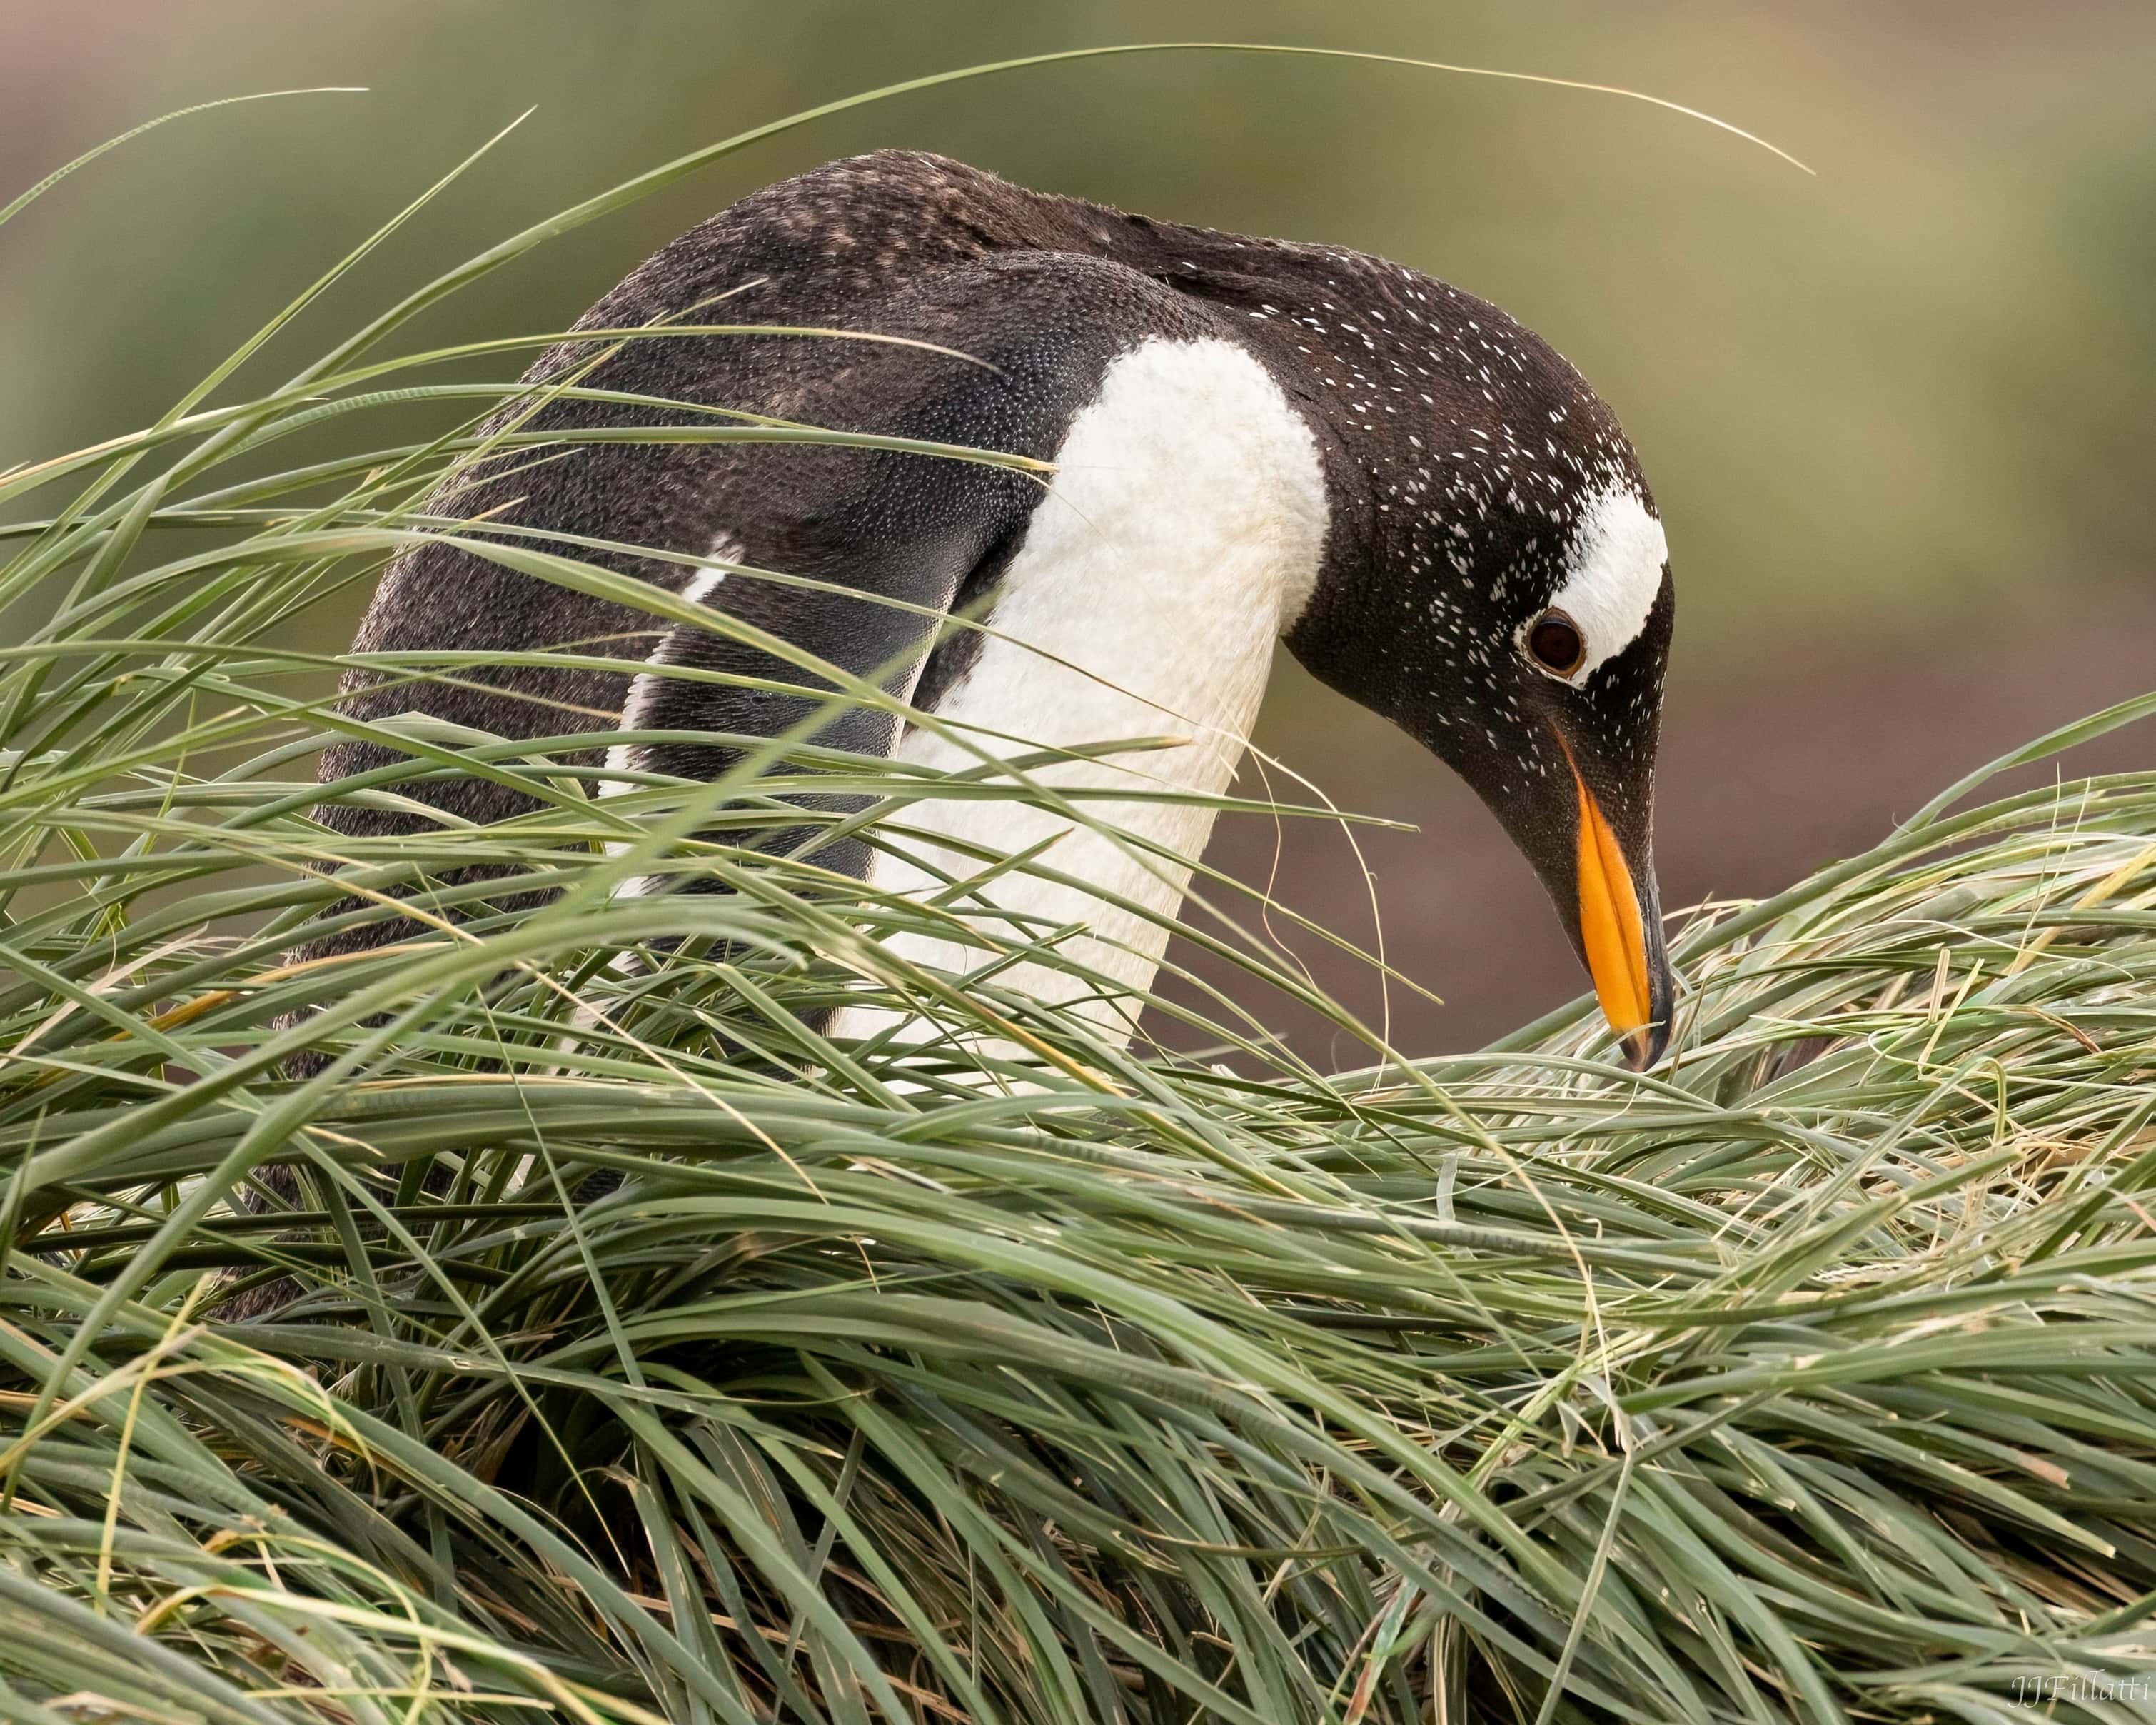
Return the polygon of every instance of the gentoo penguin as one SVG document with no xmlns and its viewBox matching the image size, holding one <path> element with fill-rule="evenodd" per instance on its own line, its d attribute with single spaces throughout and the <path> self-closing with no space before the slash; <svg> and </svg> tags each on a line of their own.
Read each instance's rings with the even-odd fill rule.
<svg viewBox="0 0 2156 1725">
<path fill-rule="evenodd" d="M 1510 832 L 1551 893 L 1631 1065 L 1650 1065 L 1668 1042 L 1671 996 L 1650 850 L 1652 774 L 1673 603 L 1662 524 L 1619 421 L 1569 363 L 1502 311 L 1411 269 L 1350 250 L 1193 228 L 1027 189 L 936 156 L 889 151 L 832 164 L 756 193 L 665 247 L 601 300 L 580 330 L 679 325 L 721 299 L 726 321 L 856 332 L 893 341 L 803 333 L 565 341 L 529 374 L 616 398 L 535 397 L 504 410 L 526 432 L 690 423 L 654 399 L 1038 458 L 1053 477 L 913 452 L 829 446 L 590 442 L 491 459 L 434 506 L 512 541 L 519 527 L 676 554 L 580 553 L 764 631 L 852 675 L 883 675 L 934 726 L 817 699 L 815 680 L 752 644 L 550 583 L 447 543 L 413 548 L 384 576 L 356 644 L 362 652 L 515 652 L 562 643 L 623 659 L 621 672 L 519 666 L 429 685 L 349 679 L 346 710 L 371 718 L 418 709 L 501 737 L 674 729 L 772 737 L 829 707 L 820 744 L 959 768 L 981 757 L 1170 735 L 1188 746 L 1045 769 L 1055 783 L 1217 794 L 1232 778 L 1279 644 L 1332 689 L 1394 721 L 1465 777 Z M 995 911 L 1081 927 L 1085 961 L 1112 986 L 1149 981 L 1181 893 L 1212 813 L 1158 798 L 1109 807 L 1136 847 L 1080 824 L 1047 852 L 1056 879 L 1009 875 L 993 890 Z M 819 860 L 896 891 L 978 869 L 966 847 L 1014 854 L 1071 824 L 1038 805 L 950 798 L 907 810 L 913 848 L 833 847 Z M 617 749 L 614 766 L 710 779 L 737 756 L 716 746 Z M 420 793 L 464 820 L 499 819 L 524 805 L 478 775 Z M 343 831 L 395 832 L 420 817 L 351 803 L 323 811 Z M 979 950 L 904 936 L 914 956 L 963 973 Z M 327 752 L 325 780 L 381 764 L 380 749 L 355 743 Z M 793 684 L 800 694 L 665 675 L 681 665 Z M 1063 969 L 1029 967 L 1017 983 L 1067 1001 L 1081 988 Z M 1111 999 L 1079 1006 L 1121 1034 Z M 814 578 L 816 587 L 757 579 L 757 568 Z M 381 922 L 335 945 L 388 939 Z M 850 1009 L 839 1034 L 880 1024 Z M 937 629 L 955 611 L 986 627 Z"/>
</svg>

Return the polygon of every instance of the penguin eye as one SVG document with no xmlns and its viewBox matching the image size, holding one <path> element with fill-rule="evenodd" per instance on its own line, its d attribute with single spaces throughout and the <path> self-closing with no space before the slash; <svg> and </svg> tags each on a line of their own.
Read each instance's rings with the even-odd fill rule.
<svg viewBox="0 0 2156 1725">
<path fill-rule="evenodd" d="M 1534 620 L 1525 633 L 1525 642 L 1528 653 L 1541 668 L 1558 677 L 1570 677 L 1578 668 L 1585 656 L 1585 642 L 1577 625 L 1562 610 L 1550 609 Z"/>
</svg>

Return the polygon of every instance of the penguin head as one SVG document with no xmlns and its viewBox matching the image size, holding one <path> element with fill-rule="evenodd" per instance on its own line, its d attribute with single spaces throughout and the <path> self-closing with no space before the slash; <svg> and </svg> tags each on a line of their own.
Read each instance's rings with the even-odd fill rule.
<svg viewBox="0 0 2156 1725">
<path fill-rule="evenodd" d="M 1320 375 L 1306 393 L 1331 468 L 1334 530 L 1312 598 L 1285 636 L 1288 649 L 1323 682 L 1394 722 L 1460 773 L 1503 824 L 1548 889 L 1631 1065 L 1650 1066 L 1669 1042 L 1674 985 L 1665 949 L 1652 849 L 1653 778 L 1674 604 L 1663 526 L 1632 449 L 1614 414 L 1562 357 L 1493 306 L 1394 266 L 1380 304 L 1330 303 Z"/>
</svg>

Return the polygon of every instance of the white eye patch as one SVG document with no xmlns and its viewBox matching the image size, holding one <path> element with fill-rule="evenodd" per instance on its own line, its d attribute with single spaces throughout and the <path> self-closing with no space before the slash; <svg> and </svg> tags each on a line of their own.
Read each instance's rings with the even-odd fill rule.
<svg viewBox="0 0 2156 1725">
<path fill-rule="evenodd" d="M 1668 552 L 1664 528 L 1638 495 L 1627 485 L 1617 482 L 1594 495 L 1583 512 L 1564 579 L 1551 598 L 1551 606 L 1566 614 L 1578 627 L 1585 647 L 1584 656 L 1571 675 L 1559 680 L 1580 686 L 1601 664 L 1623 652 L 1641 634 L 1659 593 Z M 1526 634 L 1535 619 L 1530 619 L 1520 630 L 1523 650 Z"/>
</svg>

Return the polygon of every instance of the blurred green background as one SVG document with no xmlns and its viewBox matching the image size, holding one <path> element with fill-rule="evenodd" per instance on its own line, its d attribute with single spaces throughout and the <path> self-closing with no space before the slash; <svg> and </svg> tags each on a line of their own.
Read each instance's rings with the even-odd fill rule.
<svg viewBox="0 0 2156 1725">
<path fill-rule="evenodd" d="M 551 210 L 720 136 L 864 87 L 977 61 L 1109 41 L 1199 38 L 1321 44 L 1495 65 L 1639 88 L 1722 115 L 1804 157 L 1815 179 L 1697 122 L 1614 98 L 1368 64 L 1191 54 L 1031 69 L 858 110 L 757 147 L 541 254 L 434 316 L 417 336 L 430 342 L 562 326 L 653 247 L 747 190 L 830 157 L 888 144 L 942 150 L 1024 182 L 1184 221 L 1356 246 L 1407 261 L 1504 305 L 1577 362 L 1626 419 L 1666 519 L 1681 595 L 1661 803 L 1666 900 L 1762 893 L 1875 838 L 1953 775 L 2046 726 L 2156 684 L 2156 6 L 2136 3 L 1486 4 L 922 0 L 906 4 L 461 0 L 301 8 L 266 0 L 105 0 L 95 8 L 6 0 L 0 72 L 0 200 L 97 141 L 173 106 L 249 90 L 326 83 L 368 87 L 190 119 L 105 160 L 0 232 L 0 468 L 149 419 L 377 221 L 527 106 L 531 116 L 475 173 L 308 317 L 290 363 L 402 289 Z M 1450 1006 L 1394 993 L 1392 1029 L 1410 1051 L 1470 1045 L 1577 992 L 1578 977 L 1532 881 L 1471 798 L 1386 729 L 1283 671 L 1260 742 L 1350 805 L 1420 824 L 1420 834 L 1365 839 L 1389 957 Z M 1223 829 L 1214 857 L 1355 937 L 1369 937 L 1371 893 L 1338 832 L 1250 823 Z M 1375 983 L 1300 942 L 1326 980 L 1377 1017 Z M 2074 771 L 2147 759 L 2148 742 L 2130 732 L 2068 762 Z M 1322 1058 L 1323 1032 L 1283 1019 Z"/>
</svg>

